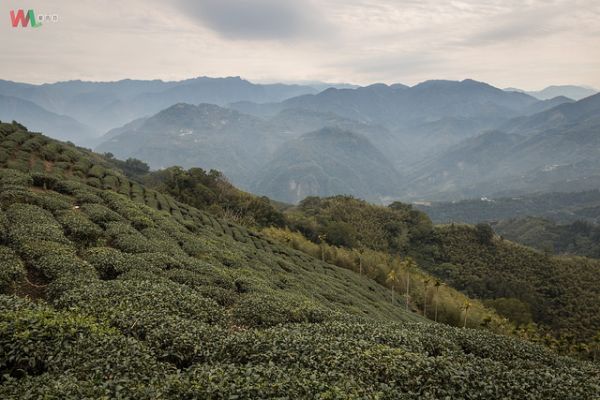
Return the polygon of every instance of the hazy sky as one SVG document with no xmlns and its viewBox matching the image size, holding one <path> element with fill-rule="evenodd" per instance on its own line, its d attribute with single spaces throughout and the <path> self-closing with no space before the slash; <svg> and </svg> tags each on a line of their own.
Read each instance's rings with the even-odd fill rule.
<svg viewBox="0 0 600 400">
<path fill-rule="evenodd" d="M 583 84 L 600 88 L 600 0 L 544 1 L 540 0 L 456 1 L 429 0 L 142 0 L 0 0 L 0 78 L 37 83 L 71 79 L 94 80 L 113 80 L 128 78 L 173 80 L 201 76 L 240 76 L 255 81 L 322 81 L 364 84 L 376 82 L 413 84 L 428 79 L 477 79 L 502 87 L 510 86 L 533 90 L 552 84 Z M 34 9 L 37 14 L 58 14 L 59 22 L 46 22 L 39 28 L 11 28 L 9 10 L 19 8 Z"/>
</svg>

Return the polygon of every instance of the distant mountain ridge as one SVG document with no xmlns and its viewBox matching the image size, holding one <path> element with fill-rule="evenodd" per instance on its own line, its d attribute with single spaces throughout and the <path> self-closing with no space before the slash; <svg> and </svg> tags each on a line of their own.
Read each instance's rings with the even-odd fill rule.
<svg viewBox="0 0 600 400">
<path fill-rule="evenodd" d="M 238 77 L 215 78 L 199 77 L 180 81 L 142 80 L 124 80 L 113 82 L 96 82 L 70 81 L 39 85 L 26 84 L 0 80 L 0 95 L 10 96 L 33 102 L 54 113 L 67 115 L 102 132 L 104 132 L 138 118 L 148 116 L 177 103 L 185 102 L 194 104 L 209 103 L 220 105 L 238 101 L 272 102 L 307 93 L 316 93 L 317 90 L 309 86 L 277 84 L 255 84 Z"/>
<path fill-rule="evenodd" d="M 577 101 L 595 94 L 598 93 L 598 90 L 588 87 L 572 85 L 552 85 L 538 91 L 526 91 L 516 88 L 505 88 L 506 91 L 520 92 L 528 94 L 541 100 L 548 100 L 557 97 L 563 96 Z"/>
<path fill-rule="evenodd" d="M 180 103 L 166 109 L 146 119 L 140 120 L 111 134 L 107 141 L 97 147 L 97 151 L 109 152 L 120 158 L 134 157 L 146 161 L 152 168 L 163 168 L 176 165 L 186 168 L 197 167 L 220 170 L 235 183 L 245 188 L 253 177 L 253 172 L 260 167 L 263 159 L 274 152 L 275 148 L 285 140 L 285 132 L 280 128 L 255 117 L 210 104 L 193 105 Z"/>
<path fill-rule="evenodd" d="M 566 103 L 532 116 L 516 118 L 505 124 L 499 130 L 467 139 L 436 157 L 414 168 L 408 175 L 405 192 L 418 198 L 443 199 L 456 199 L 485 196 L 494 197 L 505 195 L 528 193 L 536 191 L 577 191 L 595 189 L 600 181 L 600 134 L 600 93 L 574 103 Z"/>
<path fill-rule="evenodd" d="M 0 95 L 0 120 L 9 122 L 15 120 L 22 121 L 31 131 L 42 131 L 51 136 L 60 140 L 73 142 L 90 145 L 98 134 L 94 129 L 81 123 L 74 119 L 65 115 L 60 115 L 47 110 L 30 101 L 20 99 L 15 97 Z"/>
</svg>

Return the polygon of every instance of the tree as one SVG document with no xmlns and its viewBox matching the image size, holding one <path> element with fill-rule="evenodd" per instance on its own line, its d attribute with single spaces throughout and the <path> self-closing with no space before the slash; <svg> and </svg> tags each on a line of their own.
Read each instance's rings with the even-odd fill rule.
<svg viewBox="0 0 600 400">
<path fill-rule="evenodd" d="M 434 284 L 435 290 L 435 306 L 434 321 L 437 322 L 438 317 L 438 313 L 439 293 L 439 289 L 443 284 L 441 281 L 437 280 L 436 280 Z"/>
<path fill-rule="evenodd" d="M 426 278 L 424 279 L 423 280 L 424 289 L 423 304 L 423 314 L 426 319 L 427 317 L 427 298 L 430 281 L 431 280 Z"/>
<path fill-rule="evenodd" d="M 358 250 L 356 250 L 358 254 L 359 270 L 359 275 L 362 275 L 363 258 L 364 252 L 365 251 L 364 248 L 360 242 L 358 242 L 357 247 L 358 245 Z"/>
<path fill-rule="evenodd" d="M 392 304 L 394 304 L 394 294 L 395 286 L 398 281 L 398 275 L 396 267 L 392 267 L 388 273 L 387 276 L 386 281 L 390 284 L 392 296 Z"/>
<path fill-rule="evenodd" d="M 468 312 L 471 306 L 471 304 L 469 300 L 465 300 L 464 305 L 463 303 L 464 317 L 464 321 L 463 328 L 466 328 L 468 315 Z"/>
<path fill-rule="evenodd" d="M 404 261 L 403 264 L 405 268 L 406 274 L 406 310 L 408 311 L 409 307 L 410 291 L 410 275 L 412 271 L 416 267 L 416 263 L 414 261 L 411 257 L 407 257 Z"/>
<path fill-rule="evenodd" d="M 325 241 L 328 235 L 324 234 L 317 235 L 319 236 L 318 237 L 321 251 L 321 260 L 324 261 L 325 261 Z"/>
<path fill-rule="evenodd" d="M 492 240 L 494 236 L 494 232 L 490 225 L 486 223 L 480 223 L 475 226 L 475 228 L 476 236 L 479 242 L 484 245 L 488 245 L 492 243 Z"/>
</svg>

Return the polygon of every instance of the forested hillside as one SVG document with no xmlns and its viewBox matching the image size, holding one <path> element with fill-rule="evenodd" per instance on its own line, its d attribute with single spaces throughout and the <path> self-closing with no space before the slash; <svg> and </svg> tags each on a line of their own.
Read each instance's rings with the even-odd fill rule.
<svg viewBox="0 0 600 400">
<path fill-rule="evenodd" d="M 599 368 L 593 364 L 558 356 L 543 347 L 481 330 L 455 328 L 429 322 L 391 299 L 390 291 L 367 277 L 322 261 L 231 222 L 225 221 L 130 180 L 100 156 L 29 132 L 17 124 L 1 124 L 0 130 L 2 153 L 0 175 L 0 397 L 8 399 L 67 398 L 255 398 L 259 397 L 420 399 L 459 398 L 490 399 L 515 398 L 576 399 L 600 396 Z"/>
<path fill-rule="evenodd" d="M 582 342 L 592 343 L 600 330 L 600 315 L 595 311 L 600 303 L 600 290 L 595 283 L 600 273 L 600 261 L 577 257 L 554 257 L 494 236 L 491 228 L 480 225 L 476 227 L 461 225 L 448 225 L 437 228 L 436 232 L 441 243 L 440 252 L 434 256 L 435 264 L 427 269 L 452 285 L 470 295 L 484 299 L 516 299 L 525 304 L 531 313 L 533 321 L 546 328 L 557 337 L 569 341 L 568 345 L 576 345 Z M 510 317 L 510 311 L 497 304 L 498 311 Z"/>
<path fill-rule="evenodd" d="M 542 217 L 560 223 L 571 223 L 581 219 L 590 222 L 600 222 L 600 191 L 596 190 L 572 192 L 537 193 L 521 196 L 510 197 L 488 198 L 475 199 L 452 202 L 436 202 L 415 205 L 415 207 L 427 213 L 435 223 L 443 223 L 460 222 L 474 224 L 481 222 L 491 222 L 529 216 Z"/>
<path fill-rule="evenodd" d="M 600 226 L 583 221 L 578 221 L 568 224 L 559 224 L 542 218 L 526 217 L 528 218 L 504 220 L 494 225 L 494 230 L 507 239 L 519 243 L 550 253 L 576 255 L 594 258 L 600 258 Z"/>
</svg>

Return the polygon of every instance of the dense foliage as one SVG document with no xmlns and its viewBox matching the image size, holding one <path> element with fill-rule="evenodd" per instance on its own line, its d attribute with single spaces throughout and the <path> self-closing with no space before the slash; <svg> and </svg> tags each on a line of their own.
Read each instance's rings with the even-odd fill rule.
<svg viewBox="0 0 600 400">
<path fill-rule="evenodd" d="M 435 223 L 444 223 L 461 222 L 468 223 L 491 222 L 529 216 L 542 217 L 560 223 L 571 223 L 581 219 L 594 223 L 600 222 L 600 190 L 595 190 L 577 192 L 565 192 L 532 194 L 517 197 L 487 198 L 457 201 L 453 202 L 436 202 L 429 204 L 420 204 L 416 207 L 427 213 Z"/>
<path fill-rule="evenodd" d="M 490 243 L 482 243 L 475 228 L 464 225 L 446 225 L 436 229 L 440 243 L 440 251 L 435 256 L 435 263 L 425 264 L 427 269 L 453 286 L 471 296 L 486 299 L 516 299 L 525 304 L 535 322 L 550 330 L 554 335 L 568 342 L 564 345 L 576 345 L 582 342 L 591 343 L 600 330 L 600 314 L 597 310 L 600 300 L 600 289 L 595 283 L 600 273 L 600 262 L 580 257 L 554 257 L 532 249 L 495 237 Z M 519 315 L 507 315 L 514 320 L 523 319 L 523 307 L 508 307 L 497 303 L 498 309 L 506 314 L 507 309 L 512 308 Z"/>
<path fill-rule="evenodd" d="M 255 196 L 237 189 L 226 180 L 222 173 L 214 170 L 207 172 L 200 168 L 192 168 L 186 171 L 179 167 L 172 167 L 143 175 L 141 178 L 146 187 L 150 187 L 172 196 L 178 200 L 199 209 L 210 211 L 214 215 L 225 218 L 247 226 L 282 226 L 284 222 L 283 214 L 275 208 L 268 198 Z"/>
<path fill-rule="evenodd" d="M 559 254 L 568 254 L 596 258 L 600 258 L 600 228 L 598 225 L 589 223 L 584 221 L 578 221 L 568 224 L 557 224 L 551 221 L 540 218 L 529 217 L 527 218 L 506 220 L 494 225 L 494 230 L 507 239 L 547 252 Z"/>
<path fill-rule="evenodd" d="M 289 220 L 290 227 L 301 232 L 310 240 L 318 241 L 320 236 L 327 242 L 333 245 L 361 248 L 366 248 L 398 254 L 427 242 L 431 235 L 433 227 L 428 217 L 423 213 L 413 209 L 410 205 L 399 203 L 394 203 L 387 207 L 374 206 L 364 201 L 347 196 L 337 196 L 328 198 L 309 197 L 302 201 L 296 209 L 291 210 L 286 214 Z"/>
</svg>

